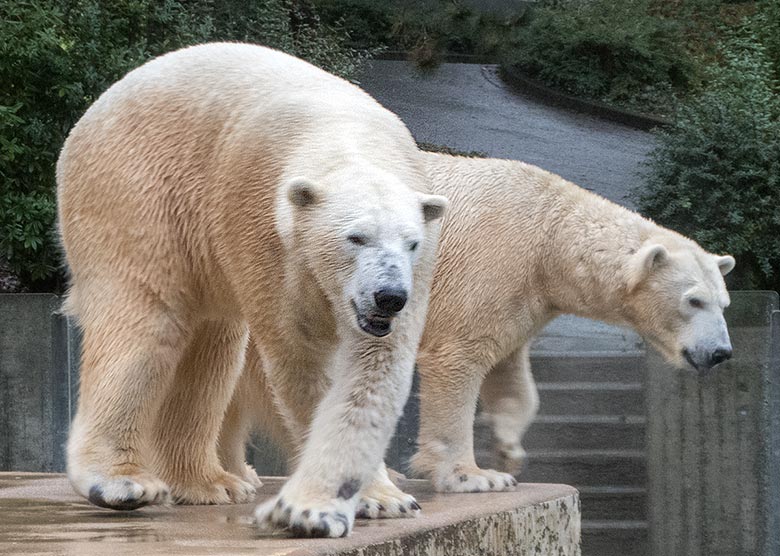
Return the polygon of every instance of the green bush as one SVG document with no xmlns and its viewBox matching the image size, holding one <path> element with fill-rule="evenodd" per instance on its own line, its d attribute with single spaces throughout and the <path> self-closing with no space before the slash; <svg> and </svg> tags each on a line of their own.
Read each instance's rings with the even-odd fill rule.
<svg viewBox="0 0 780 556">
<path fill-rule="evenodd" d="M 505 63 L 518 66 L 529 75 L 572 94 L 661 113 L 666 112 L 678 93 L 690 89 L 698 80 L 698 68 L 694 59 L 683 46 L 682 25 L 676 20 L 652 15 L 650 0 L 558 0 L 545 2 L 532 13 L 529 24 L 518 29 L 511 48 L 507 48 Z"/>
<path fill-rule="evenodd" d="M 112 82 L 152 55 L 190 41 L 201 40 L 205 35 L 177 3 L 170 1 L 157 2 L 137 0 L 102 3 L 95 1 L 48 2 L 22 2 L 3 0 L 0 4 L 0 143 L 0 257 L 5 259 L 10 270 L 20 277 L 23 283 L 33 288 L 49 289 L 58 281 L 59 258 L 54 229 L 54 164 L 67 132 L 87 106 Z"/>
<path fill-rule="evenodd" d="M 707 90 L 689 101 L 681 108 L 673 128 L 659 135 L 659 145 L 651 156 L 646 193 L 639 195 L 639 210 L 660 223 L 690 236 L 712 252 L 734 254 L 738 263 L 730 284 L 738 288 L 780 290 L 780 100 L 776 73 L 767 48 L 760 42 L 762 16 L 758 16 L 737 32 L 722 48 L 722 64 L 711 69 Z"/>
<path fill-rule="evenodd" d="M 343 45 L 349 39 L 343 30 L 320 25 L 316 15 L 303 3 L 284 0 L 241 2 L 237 0 L 63 0 L 0 0 L 0 266 L 17 275 L 29 290 L 56 290 L 63 280 L 55 230 L 54 167 L 60 149 L 69 130 L 85 110 L 111 83 L 153 56 L 190 44 L 212 40 L 244 40 L 272 46 L 299 56 L 342 76 L 352 76 L 366 55 Z"/>
</svg>

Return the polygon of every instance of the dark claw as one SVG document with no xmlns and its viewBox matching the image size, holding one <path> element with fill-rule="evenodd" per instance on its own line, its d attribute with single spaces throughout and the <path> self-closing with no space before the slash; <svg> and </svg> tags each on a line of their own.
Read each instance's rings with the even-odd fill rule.
<svg viewBox="0 0 780 556">
<path fill-rule="evenodd" d="M 399 506 L 399 511 L 402 513 L 407 513 L 407 509 L 402 505 Z"/>
<path fill-rule="evenodd" d="M 468 476 L 465 474 L 461 474 L 459 478 L 460 482 L 464 482 L 468 481 Z"/>
<path fill-rule="evenodd" d="M 493 481 L 491 480 L 489 480 L 488 483 L 490 489 L 493 489 L 494 487 L 495 486 Z"/>
<path fill-rule="evenodd" d="M 345 514 L 344 514 L 340 512 L 335 515 L 335 519 L 340 522 L 344 525 L 344 531 L 341 536 L 342 537 L 346 537 L 348 533 L 349 529 L 348 520 Z"/>
<path fill-rule="evenodd" d="M 420 510 L 422 509 L 418 502 L 414 501 L 412 501 L 410 505 L 414 510 Z"/>
<path fill-rule="evenodd" d="M 321 528 L 321 532 L 323 537 L 328 537 L 330 534 L 330 527 L 328 523 L 324 521 Z"/>
<path fill-rule="evenodd" d="M 304 510 L 301 515 L 302 518 L 307 519 L 310 515 L 310 510 L 306 509 L 308 510 Z"/>
</svg>

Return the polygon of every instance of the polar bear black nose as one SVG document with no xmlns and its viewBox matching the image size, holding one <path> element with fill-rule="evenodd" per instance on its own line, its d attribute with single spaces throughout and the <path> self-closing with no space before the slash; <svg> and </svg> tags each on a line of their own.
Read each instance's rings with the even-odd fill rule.
<svg viewBox="0 0 780 556">
<path fill-rule="evenodd" d="M 406 303 L 407 299 L 407 292 L 402 289 L 382 289 L 374 293 L 374 299 L 377 307 L 382 311 L 389 313 L 396 313 L 402 310 Z"/>
<path fill-rule="evenodd" d="M 722 349 L 720 348 L 715 350 L 712 354 L 710 358 L 710 362 L 711 366 L 717 365 L 731 358 L 732 356 L 732 349 Z"/>
</svg>

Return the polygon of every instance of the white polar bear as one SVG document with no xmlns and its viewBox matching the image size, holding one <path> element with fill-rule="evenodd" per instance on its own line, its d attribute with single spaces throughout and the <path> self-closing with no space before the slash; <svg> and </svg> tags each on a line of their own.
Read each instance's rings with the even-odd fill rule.
<svg viewBox="0 0 780 556">
<path fill-rule="evenodd" d="M 450 198 L 451 205 L 443 224 L 429 310 L 417 362 L 421 379 L 419 448 L 411 464 L 418 473 L 431 478 L 437 490 L 454 492 L 501 490 L 515 485 L 511 474 L 477 468 L 473 451 L 473 421 L 478 396 L 491 422 L 501 451 L 508 459 L 522 459 L 524 452 L 519 442 L 537 412 L 539 401 L 529 363 L 529 344 L 542 327 L 559 314 L 569 313 L 633 327 L 673 364 L 705 370 L 731 357 L 731 345 L 722 310 L 730 303 L 722 276 L 734 268 L 734 258 L 706 253 L 697 243 L 536 167 L 516 161 L 452 157 L 438 154 L 424 154 L 433 190 Z M 220 453 L 227 469 L 253 477 L 253 469 L 244 467 L 244 441 L 254 423 L 275 427 L 277 441 L 291 442 L 274 423 L 274 414 L 258 414 L 242 400 L 268 398 L 259 361 L 251 352 L 221 434 Z M 360 512 L 375 516 L 378 496 L 365 495 Z"/>
<path fill-rule="evenodd" d="M 58 163 L 59 223 L 72 281 L 65 310 L 77 316 L 84 332 L 79 407 L 68 441 L 68 474 L 74 489 L 97 505 L 124 510 L 174 499 L 186 503 L 219 503 L 250 500 L 255 486 L 223 470 L 216 457 L 216 436 L 240 372 L 250 331 L 290 428 L 302 431 L 313 425 L 297 468 L 276 498 L 256 511 L 259 524 L 288 528 L 300 536 L 344 536 L 352 529 L 359 492 L 374 480 L 383 482 L 381 459 L 409 391 L 417 346 L 422 332 L 437 243 L 438 223 L 447 199 L 428 194 L 420 155 L 404 125 L 357 87 L 290 56 L 266 48 L 239 44 L 208 44 L 181 50 L 151 61 L 123 78 L 95 102 L 69 135 Z"/>
</svg>

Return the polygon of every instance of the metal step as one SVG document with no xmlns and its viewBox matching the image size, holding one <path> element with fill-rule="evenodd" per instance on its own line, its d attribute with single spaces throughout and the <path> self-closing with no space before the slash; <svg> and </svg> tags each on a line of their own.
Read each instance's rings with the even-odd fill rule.
<svg viewBox="0 0 780 556">
<path fill-rule="evenodd" d="M 540 397 L 539 415 L 644 415 L 644 396 L 643 385 L 639 382 L 622 383 L 618 382 L 543 382 L 537 384 Z"/>
<path fill-rule="evenodd" d="M 645 418 L 641 416 L 606 415 L 600 416 L 559 416 L 541 415 L 533 423 L 524 437 L 523 444 L 526 450 L 610 449 L 643 450 L 645 442 Z"/>
<path fill-rule="evenodd" d="M 582 556 L 649 556 L 648 529 L 647 521 L 595 521 L 583 518 L 582 525 Z"/>
<path fill-rule="evenodd" d="M 645 363 L 644 352 L 636 351 L 623 353 L 606 353 L 594 355 L 587 352 L 579 353 L 568 353 L 564 355 L 544 356 L 531 356 L 531 367 L 533 375 L 537 383 L 562 382 L 602 382 L 625 383 L 642 383 Z"/>
<path fill-rule="evenodd" d="M 644 521 L 647 517 L 647 493 L 644 487 L 584 486 L 579 487 L 583 518 L 588 520 L 629 521 Z"/>
<path fill-rule="evenodd" d="M 529 451 L 526 468 L 519 473 L 519 481 L 526 482 L 563 483 L 572 485 L 578 488 L 585 486 L 632 486 L 641 487 L 646 484 L 647 476 L 646 460 L 644 451 L 612 450 L 566 450 L 564 451 Z"/>
</svg>

